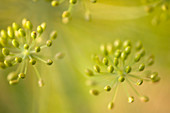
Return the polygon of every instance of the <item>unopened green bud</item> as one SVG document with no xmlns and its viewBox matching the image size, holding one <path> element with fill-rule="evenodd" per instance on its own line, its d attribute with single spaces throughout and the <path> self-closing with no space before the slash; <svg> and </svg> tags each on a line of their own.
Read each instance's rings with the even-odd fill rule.
<svg viewBox="0 0 170 113">
<path fill-rule="evenodd" d="M 10 72 L 7 77 L 8 82 L 9 81 L 17 79 L 18 75 L 16 72 Z"/>
<path fill-rule="evenodd" d="M 119 62 L 117 58 L 114 58 L 113 62 L 114 66 L 117 66 Z"/>
<path fill-rule="evenodd" d="M 111 65 L 110 64 L 107 68 L 108 72 L 111 73 L 114 71 L 114 67 Z"/>
<path fill-rule="evenodd" d="M 136 54 L 134 60 L 136 62 L 140 61 L 141 57 L 141 55 L 140 54 Z"/>
<path fill-rule="evenodd" d="M 28 49 L 27 50 L 29 49 L 29 45 L 28 44 L 24 44 L 24 49 Z"/>
<path fill-rule="evenodd" d="M 114 55 L 115 55 L 116 58 L 119 58 L 121 55 L 121 51 L 118 49 L 117 49 Z"/>
<path fill-rule="evenodd" d="M 104 65 L 108 65 L 108 59 L 107 58 L 103 58 L 102 62 Z"/>
<path fill-rule="evenodd" d="M 27 29 L 32 30 L 33 26 L 31 22 L 30 21 L 26 21 L 25 26 Z"/>
<path fill-rule="evenodd" d="M 7 40 L 4 38 L 0 37 L 0 44 L 3 46 L 7 45 Z"/>
<path fill-rule="evenodd" d="M 143 47 L 139 52 L 139 54 L 143 57 L 145 54 L 145 49 Z"/>
<path fill-rule="evenodd" d="M 68 11 L 64 11 L 62 15 L 62 18 L 66 18 L 70 17 L 70 12 Z"/>
<path fill-rule="evenodd" d="M 36 60 L 34 59 L 30 59 L 29 62 L 31 65 L 35 65 L 36 64 Z"/>
<path fill-rule="evenodd" d="M 125 68 L 125 72 L 128 73 L 132 72 L 131 71 L 131 67 L 130 66 L 126 66 Z"/>
<path fill-rule="evenodd" d="M 43 28 L 43 32 L 46 28 L 46 23 L 44 21 L 41 25 L 41 27 Z"/>
<path fill-rule="evenodd" d="M 128 46 L 131 46 L 131 41 L 130 40 L 126 40 L 125 42 L 124 40 L 123 46 L 124 48 Z"/>
<path fill-rule="evenodd" d="M 59 1 L 54 0 L 52 1 L 51 2 L 51 6 L 55 7 L 59 5 Z"/>
<path fill-rule="evenodd" d="M 68 1 L 72 4 L 76 4 L 77 2 L 77 0 L 70 0 Z"/>
<path fill-rule="evenodd" d="M 148 102 L 149 100 L 150 99 L 146 96 L 142 96 L 141 98 L 140 96 L 140 100 L 143 102 Z"/>
<path fill-rule="evenodd" d="M 6 48 L 2 48 L 2 53 L 4 56 L 8 56 L 10 53 L 10 51 Z"/>
<path fill-rule="evenodd" d="M 129 46 L 128 45 L 125 49 L 125 53 L 128 55 L 129 55 L 131 51 L 131 47 Z"/>
<path fill-rule="evenodd" d="M 112 103 L 111 101 L 108 105 L 108 109 L 111 110 L 113 109 L 114 105 L 113 101 Z"/>
<path fill-rule="evenodd" d="M 12 22 L 12 26 L 13 30 L 17 31 L 19 29 L 19 25 L 18 24 L 14 22 L 13 24 Z"/>
<path fill-rule="evenodd" d="M 125 51 L 124 50 L 121 54 L 121 58 L 123 61 L 127 59 L 127 55 Z"/>
<path fill-rule="evenodd" d="M 47 47 L 48 47 L 52 46 L 52 42 L 53 41 L 49 40 L 46 42 Z"/>
<path fill-rule="evenodd" d="M 158 72 L 153 72 L 155 73 L 151 74 L 150 78 L 153 80 L 158 76 Z"/>
<path fill-rule="evenodd" d="M 105 55 L 108 55 L 108 51 L 107 50 L 106 45 L 101 45 L 100 48 L 101 52 Z"/>
<path fill-rule="evenodd" d="M 35 52 L 38 52 L 36 53 L 40 52 L 41 48 L 38 46 L 36 47 L 35 48 Z"/>
<path fill-rule="evenodd" d="M 120 82 L 124 82 L 125 78 L 123 76 L 119 76 L 118 81 Z"/>
<path fill-rule="evenodd" d="M 21 27 L 18 31 L 19 36 L 24 37 L 26 36 L 26 33 L 25 32 Z"/>
<path fill-rule="evenodd" d="M 25 17 L 22 21 L 22 24 L 24 28 L 26 28 L 26 24 L 27 20 Z"/>
<path fill-rule="evenodd" d="M 9 83 L 11 85 L 17 84 L 18 82 L 18 80 L 10 80 Z"/>
<path fill-rule="evenodd" d="M 154 10 L 153 6 L 147 6 L 146 8 L 145 6 L 145 11 L 149 13 L 150 13 Z"/>
<path fill-rule="evenodd" d="M 139 86 L 142 85 L 143 81 L 142 79 L 139 79 L 136 84 Z"/>
<path fill-rule="evenodd" d="M 115 48 L 120 48 L 121 46 L 121 41 L 120 40 L 116 40 L 114 43 Z"/>
<path fill-rule="evenodd" d="M 17 48 L 19 47 L 19 42 L 15 39 L 12 40 L 12 45 Z"/>
<path fill-rule="evenodd" d="M 39 80 L 38 83 L 39 87 L 43 87 L 44 85 L 44 81 L 43 80 Z"/>
<path fill-rule="evenodd" d="M 55 40 L 57 37 L 57 33 L 58 32 L 55 31 L 51 32 L 50 37 L 51 40 Z"/>
<path fill-rule="evenodd" d="M 113 49 L 113 45 L 110 43 L 108 44 L 107 44 L 106 48 L 107 46 L 107 49 L 108 53 L 112 53 Z"/>
<path fill-rule="evenodd" d="M 40 34 L 44 33 L 43 32 L 43 28 L 40 26 L 37 27 L 37 32 Z"/>
<path fill-rule="evenodd" d="M 131 96 L 129 97 L 128 98 L 128 103 L 133 103 L 134 102 L 134 98 L 135 97 Z"/>
<path fill-rule="evenodd" d="M 37 35 L 35 31 L 32 31 L 31 33 L 31 37 L 32 39 L 36 39 Z"/>
<path fill-rule="evenodd" d="M 139 71 L 143 71 L 145 67 L 145 64 L 143 63 L 139 65 Z"/>
<path fill-rule="evenodd" d="M 11 67 L 12 65 L 11 61 L 7 60 L 4 60 L 4 63 L 6 67 Z"/>
<path fill-rule="evenodd" d="M 15 62 L 20 63 L 22 62 L 22 58 L 20 57 L 15 57 Z"/>
<path fill-rule="evenodd" d="M 109 86 L 105 86 L 104 89 L 106 91 L 110 91 L 111 89 L 111 87 Z"/>
<path fill-rule="evenodd" d="M 14 36 L 14 32 L 12 28 L 12 27 L 9 26 L 7 29 L 7 33 L 10 38 L 13 38 Z"/>
<path fill-rule="evenodd" d="M 90 76 L 93 76 L 94 75 L 92 70 L 88 69 L 85 69 L 85 73 Z"/>
<path fill-rule="evenodd" d="M 96 72 L 100 73 L 100 67 L 98 65 L 94 65 L 94 67 L 93 67 Z"/>
<path fill-rule="evenodd" d="M 50 59 L 47 60 L 47 65 L 52 65 L 53 63 L 54 62 Z"/>
<path fill-rule="evenodd" d="M 25 78 L 25 74 L 23 73 L 21 73 L 17 76 L 20 78 L 24 79 Z"/>
<path fill-rule="evenodd" d="M 1 30 L 1 37 L 6 38 L 7 36 L 7 32 L 5 30 Z"/>
<path fill-rule="evenodd" d="M 89 93 L 96 96 L 99 95 L 99 91 L 95 89 L 93 89 L 89 91 Z"/>
<path fill-rule="evenodd" d="M 136 44 L 136 50 L 140 50 L 143 46 L 141 41 L 138 41 Z"/>
<path fill-rule="evenodd" d="M 168 5 L 164 4 L 161 6 L 161 7 L 163 11 L 167 11 L 168 9 Z"/>
</svg>

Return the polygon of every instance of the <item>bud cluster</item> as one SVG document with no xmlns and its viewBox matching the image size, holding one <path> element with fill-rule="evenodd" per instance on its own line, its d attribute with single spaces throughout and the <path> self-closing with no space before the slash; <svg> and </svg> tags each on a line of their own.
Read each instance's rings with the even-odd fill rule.
<svg viewBox="0 0 170 113">
<path fill-rule="evenodd" d="M 152 20 L 152 24 L 154 25 L 158 25 L 161 21 L 162 19 L 164 21 L 168 19 L 169 13 L 169 6 L 170 2 L 167 0 L 161 0 L 157 1 L 153 3 L 148 3 L 151 4 L 146 7 L 145 8 L 146 12 L 151 13 L 156 12 L 157 10 L 157 12 L 153 19 Z"/>
<path fill-rule="evenodd" d="M 100 49 L 102 54 L 100 55 L 92 55 L 92 58 L 94 62 L 93 69 L 89 69 L 89 68 L 85 70 L 86 75 L 88 75 L 91 80 L 92 81 L 87 84 L 93 87 L 90 91 L 90 94 L 97 95 L 99 95 L 104 89 L 107 93 L 113 90 L 113 98 L 109 104 L 107 108 L 111 109 L 113 108 L 116 95 L 118 89 L 120 85 L 123 85 L 127 94 L 129 103 L 133 103 L 134 101 L 134 97 L 130 95 L 127 89 L 127 86 L 130 86 L 132 89 L 142 101 L 146 102 L 150 99 L 146 96 L 142 95 L 135 89 L 134 85 L 139 86 L 140 86 L 145 82 L 149 82 L 155 83 L 159 81 L 160 79 L 157 72 L 153 72 L 148 68 L 154 64 L 154 56 L 152 55 L 147 56 L 145 49 L 140 41 L 133 45 L 131 41 L 129 40 L 122 42 L 120 40 L 116 40 L 113 44 L 110 43 L 101 45 Z M 101 85 L 102 89 L 98 86 Z"/>
<path fill-rule="evenodd" d="M 43 36 L 43 34 L 46 28 L 46 23 L 42 23 L 41 25 L 37 26 L 36 30 L 33 30 L 33 24 L 28 20 L 24 18 L 22 21 L 22 26 L 14 22 L 12 25 L 7 27 L 7 30 L 2 29 L 0 32 L 0 57 L 0 68 L 3 69 L 7 69 L 14 66 L 18 66 L 17 67 L 16 71 L 9 73 L 9 75 L 7 77 L 9 84 L 15 84 L 19 82 L 20 80 L 25 78 L 26 76 L 28 65 L 28 64 L 32 65 L 35 70 L 36 74 L 38 78 L 38 83 L 40 87 L 44 85 L 44 83 L 36 67 L 37 61 L 40 61 L 48 65 L 52 65 L 53 63 L 54 62 L 50 59 L 44 59 L 44 56 L 40 56 L 39 53 L 44 49 L 52 46 L 52 42 L 57 38 L 57 32 L 55 31 L 51 32 L 50 37 L 46 42 L 42 43 L 41 42 L 45 40 Z"/>
<path fill-rule="evenodd" d="M 63 0 L 48 0 L 51 4 L 52 7 L 57 7 L 67 2 L 69 3 L 68 9 L 64 11 L 63 10 L 62 17 L 62 22 L 66 24 L 67 23 L 71 20 L 72 16 L 71 18 L 72 12 L 72 11 L 74 7 L 77 3 L 77 2 L 81 2 L 77 0 L 67 0 L 69 1 Z M 91 18 L 90 12 L 88 7 L 88 5 L 87 7 L 88 2 L 95 3 L 98 1 L 96 0 L 90 0 L 86 1 L 81 1 L 83 5 L 83 6 L 85 9 L 86 10 L 85 14 L 85 18 L 88 22 Z M 38 0 L 34 0 L 32 1 L 36 1 Z"/>
</svg>

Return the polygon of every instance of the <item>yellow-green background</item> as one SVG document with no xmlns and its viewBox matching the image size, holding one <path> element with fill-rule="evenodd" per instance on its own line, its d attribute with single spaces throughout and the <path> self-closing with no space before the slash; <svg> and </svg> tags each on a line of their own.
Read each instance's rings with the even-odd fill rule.
<svg viewBox="0 0 170 113">
<path fill-rule="evenodd" d="M 47 24 L 47 28 L 46 33 L 48 33 L 52 30 L 57 30 L 58 34 L 58 38 L 54 43 L 53 47 L 46 51 L 52 56 L 59 52 L 65 52 L 65 58 L 61 60 L 55 60 L 53 66 L 49 67 L 40 63 L 38 66 L 40 72 L 45 81 L 45 87 L 41 88 L 37 87 L 37 80 L 33 68 L 29 66 L 27 77 L 26 79 L 21 81 L 18 85 L 12 86 L 9 85 L 6 79 L 7 73 L 15 69 L 15 68 L 7 70 L 0 70 L 0 113 L 112 113 L 110 112 L 119 113 L 169 113 L 170 111 L 169 104 L 170 106 L 170 74 L 170 20 L 163 20 L 156 26 L 151 24 L 151 20 L 158 14 L 160 10 L 157 10 L 151 14 L 146 13 L 144 9 L 146 4 L 142 4 L 140 0 L 98 0 L 98 3 L 94 4 L 91 3 L 87 0 L 78 0 L 78 2 L 74 7 L 72 11 L 72 20 L 67 24 L 63 24 L 61 21 L 61 15 L 64 10 L 67 10 L 68 6 L 67 2 L 60 6 L 55 8 L 50 6 L 50 3 L 44 0 L 40 0 L 34 3 L 30 0 L 0 0 L 0 29 L 4 29 L 13 22 L 21 23 L 21 21 L 24 17 L 32 21 L 34 27 L 45 21 Z M 156 64 L 152 67 L 153 71 L 158 71 L 161 77 L 161 81 L 157 84 L 153 84 L 147 83 L 138 89 L 141 93 L 149 96 L 151 100 L 147 103 L 141 103 L 138 99 L 132 104 L 128 104 L 126 95 L 123 90 L 120 88 L 115 104 L 115 108 L 111 111 L 107 110 L 107 105 L 112 96 L 111 94 L 103 93 L 97 97 L 91 96 L 88 92 L 89 88 L 85 84 L 86 78 L 84 74 L 84 68 L 91 66 L 91 60 L 90 58 L 91 54 L 97 52 L 100 44 L 110 42 L 112 43 L 116 39 L 122 39 L 120 40 L 130 39 L 134 42 L 140 40 L 142 41 L 147 51 L 156 55 Z M 92 15 L 92 21 L 88 22 L 84 20 L 84 9 L 83 4 L 86 4 L 90 10 Z"/>
</svg>

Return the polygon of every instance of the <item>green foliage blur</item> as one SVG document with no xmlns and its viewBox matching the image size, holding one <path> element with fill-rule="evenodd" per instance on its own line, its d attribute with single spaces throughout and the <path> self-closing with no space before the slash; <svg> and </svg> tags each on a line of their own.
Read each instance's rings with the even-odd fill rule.
<svg viewBox="0 0 170 113">
<path fill-rule="evenodd" d="M 89 2 L 91 0 L 79 0 L 72 10 L 72 17 L 69 23 L 66 24 L 62 23 L 62 12 L 68 8 L 68 2 L 64 3 L 60 6 L 56 7 L 52 7 L 49 2 L 42 0 L 35 2 L 31 0 L 0 0 L 0 29 L 5 29 L 14 22 L 21 24 L 21 20 L 25 18 L 29 19 L 33 24 L 38 25 L 43 22 L 47 22 L 47 33 L 54 29 L 58 31 L 58 39 L 56 39 L 54 44 L 50 51 L 47 50 L 43 55 L 54 55 L 58 52 L 63 52 L 66 56 L 60 60 L 54 60 L 54 65 L 49 67 L 39 64 L 38 69 L 45 82 L 45 86 L 42 88 L 38 88 L 37 81 L 34 70 L 29 65 L 27 77 L 18 84 L 11 87 L 6 79 L 8 73 L 16 68 L 12 68 L 8 70 L 0 70 L 0 113 L 114 113 L 162 113 L 169 113 L 170 111 L 169 107 L 170 101 L 169 94 L 170 96 L 170 75 L 169 77 L 170 69 L 170 10 L 160 18 L 158 23 L 153 24 L 153 20 L 155 17 L 159 17 L 160 13 L 159 7 L 151 13 L 145 12 L 145 7 L 154 2 L 157 2 L 161 0 L 152 0 L 148 3 L 143 0 L 98 0 L 97 3 L 93 4 Z M 91 64 L 91 54 L 96 53 L 98 50 L 100 45 L 108 42 L 112 43 L 116 39 L 124 40 L 129 39 L 134 42 L 139 40 L 143 42 L 143 44 L 147 51 L 155 55 L 156 59 L 153 69 L 159 72 L 159 76 L 161 77 L 161 81 L 156 84 L 147 83 L 138 88 L 140 92 L 146 94 L 150 97 L 150 101 L 147 103 L 143 103 L 137 100 L 132 104 L 129 104 L 123 90 L 121 87 L 116 100 L 116 104 L 114 109 L 110 111 L 107 108 L 107 104 L 113 95 L 107 93 L 103 93 L 96 97 L 89 94 L 89 87 L 87 87 L 85 83 L 87 79 L 86 75 L 84 73 L 84 69 Z M 83 18 L 87 7 L 91 14 L 91 20 L 87 21 Z M 84 6 L 86 3 L 86 9 Z"/>
</svg>

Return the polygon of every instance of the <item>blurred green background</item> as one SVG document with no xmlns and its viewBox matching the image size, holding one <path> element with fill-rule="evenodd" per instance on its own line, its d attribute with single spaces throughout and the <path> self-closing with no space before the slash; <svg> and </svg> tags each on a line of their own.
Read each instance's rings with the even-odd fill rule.
<svg viewBox="0 0 170 113">
<path fill-rule="evenodd" d="M 159 9 L 150 14 L 144 10 L 147 3 L 144 3 L 139 0 L 98 0 L 98 3 L 93 4 L 88 1 L 84 0 L 79 1 L 74 7 L 72 11 L 72 20 L 67 24 L 63 24 L 61 18 L 62 12 L 68 8 L 67 2 L 57 7 L 51 7 L 49 2 L 42 0 L 35 2 L 31 0 L 0 0 L 0 29 L 5 29 L 14 22 L 21 23 L 22 18 L 27 18 L 36 26 L 44 22 L 48 23 L 46 33 L 48 33 L 52 30 L 57 30 L 59 36 L 50 51 L 46 51 L 52 56 L 59 52 L 65 53 L 65 58 L 61 60 L 55 60 L 53 66 L 49 67 L 40 64 L 38 67 L 42 77 L 45 81 L 45 85 L 42 89 L 37 86 L 37 80 L 33 68 L 30 66 L 28 70 L 27 78 L 19 83 L 20 84 L 11 87 L 6 79 L 6 76 L 9 71 L 14 70 L 14 68 L 10 70 L 0 70 L 0 113 L 109 113 L 113 112 L 118 113 L 170 113 L 169 104 L 170 106 L 170 75 L 169 77 L 170 69 L 170 33 L 169 29 L 170 23 L 168 14 L 169 10 L 166 13 L 166 18 L 160 18 L 158 25 L 152 25 L 152 19 L 161 13 Z M 137 100 L 132 104 L 128 104 L 126 95 L 121 87 L 116 98 L 115 108 L 111 111 L 107 110 L 107 105 L 112 96 L 111 94 L 103 93 L 97 97 L 89 95 L 89 87 L 85 86 L 86 77 L 84 74 L 84 69 L 92 63 L 90 58 L 92 53 L 96 53 L 102 43 L 112 42 L 116 39 L 120 39 L 123 40 L 130 39 L 134 42 L 140 40 L 142 41 L 148 53 L 153 53 L 156 57 L 156 64 L 152 67 L 153 71 L 158 71 L 161 78 L 161 81 L 157 84 L 153 84 L 147 83 L 138 89 L 141 93 L 149 96 L 151 100 L 147 103 L 143 103 Z M 85 12 L 84 3 L 90 11 L 92 16 L 92 20 L 87 22 L 84 18 L 84 14 Z"/>
</svg>

